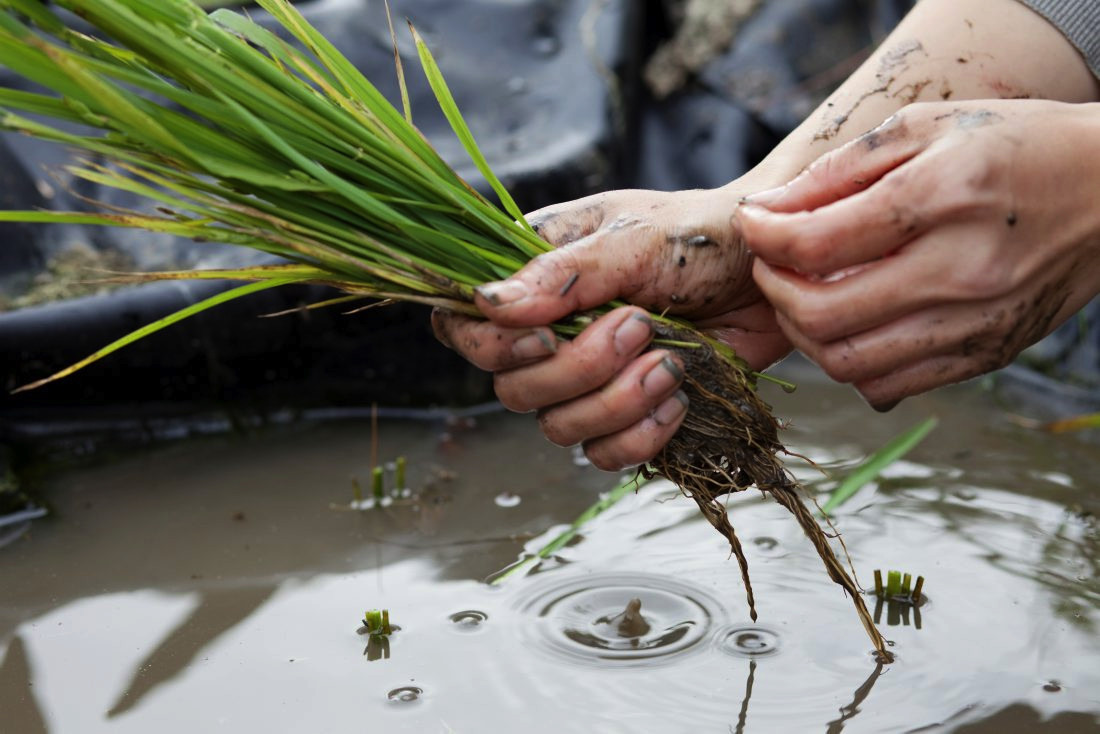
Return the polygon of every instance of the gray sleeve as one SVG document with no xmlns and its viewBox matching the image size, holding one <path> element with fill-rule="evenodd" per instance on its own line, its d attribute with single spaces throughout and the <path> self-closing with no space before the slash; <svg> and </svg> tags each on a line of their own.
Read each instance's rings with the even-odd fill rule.
<svg viewBox="0 0 1100 734">
<path fill-rule="evenodd" d="M 1019 0 L 1044 17 L 1063 33 L 1066 37 L 1080 52 L 1095 76 L 1100 77 L 1100 2 L 1096 0 Z"/>
</svg>

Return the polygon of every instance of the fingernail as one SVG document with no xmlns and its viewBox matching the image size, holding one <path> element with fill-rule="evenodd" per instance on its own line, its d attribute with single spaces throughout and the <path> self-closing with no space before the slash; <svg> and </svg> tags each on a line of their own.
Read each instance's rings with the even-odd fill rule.
<svg viewBox="0 0 1100 734">
<path fill-rule="evenodd" d="M 515 358 L 525 360 L 539 358 L 551 355 L 557 351 L 557 344 L 545 331 L 537 331 L 517 339 L 512 345 L 512 353 Z"/>
<path fill-rule="evenodd" d="M 636 351 L 650 339 L 654 331 L 652 320 L 645 314 L 635 313 L 623 321 L 614 333 L 614 345 L 617 354 L 622 355 L 628 354 Z"/>
<path fill-rule="evenodd" d="M 528 295 L 528 290 L 525 284 L 520 281 L 512 280 L 483 284 L 474 290 L 494 306 L 505 306 L 516 302 Z"/>
<path fill-rule="evenodd" d="M 686 394 L 681 390 L 663 402 L 653 411 L 653 418 L 656 423 L 663 426 L 672 424 L 678 420 L 686 411 L 689 404 L 689 400 Z"/>
<path fill-rule="evenodd" d="M 778 187 L 753 194 L 742 199 L 742 203 L 758 205 L 767 205 L 779 199 L 787 191 L 787 185 Z"/>
<path fill-rule="evenodd" d="M 667 393 L 683 379 L 683 372 L 677 363 L 669 357 L 665 357 L 644 376 L 642 382 L 643 393 L 651 397 L 657 397 Z"/>
</svg>

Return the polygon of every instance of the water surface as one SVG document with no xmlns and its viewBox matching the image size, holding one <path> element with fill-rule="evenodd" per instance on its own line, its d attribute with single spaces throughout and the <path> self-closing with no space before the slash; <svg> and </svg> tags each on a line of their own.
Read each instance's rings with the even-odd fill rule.
<svg viewBox="0 0 1100 734">
<path fill-rule="evenodd" d="M 530 417 L 493 414 L 468 422 L 382 421 L 378 454 L 383 461 L 405 454 L 415 496 L 369 511 L 349 511 L 353 475 L 369 487 L 369 422 L 306 424 L 156 447 L 124 459 L 53 475 L 45 491 L 57 512 L 0 553 L 0 732 L 462 732 L 1061 732 L 1100 731 L 1100 529 L 1100 449 L 1080 437 L 1043 435 L 1021 427 L 976 385 L 944 390 L 904 403 L 888 416 L 872 413 L 848 390 L 804 375 L 794 397 L 768 392 L 779 413 L 792 421 L 785 440 L 834 474 L 932 413 L 942 424 L 922 446 L 842 508 L 837 517 L 861 581 L 868 585 L 875 567 L 924 574 L 928 602 L 920 609 L 883 606 L 880 624 L 898 657 L 894 665 L 878 666 L 848 599 L 824 575 L 820 561 L 785 510 L 752 492 L 731 499 L 730 512 L 750 558 L 760 620 L 749 620 L 737 566 L 720 538 L 670 485 L 655 482 L 630 495 L 534 572 L 491 587 L 482 580 L 550 539 L 618 479 L 578 463 L 574 454 L 543 442 Z M 383 642 L 356 633 L 365 609 L 386 608 L 399 629 Z M 827 489 L 816 471 L 792 461 L 798 476 Z"/>
</svg>

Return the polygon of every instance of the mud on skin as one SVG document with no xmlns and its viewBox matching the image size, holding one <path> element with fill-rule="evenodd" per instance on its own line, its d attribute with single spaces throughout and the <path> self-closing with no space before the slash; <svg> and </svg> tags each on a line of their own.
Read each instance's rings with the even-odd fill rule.
<svg viewBox="0 0 1100 734">
<path fill-rule="evenodd" d="M 851 116 L 866 100 L 878 94 L 887 94 L 898 78 L 909 70 L 908 59 L 912 54 L 918 53 L 928 57 L 928 55 L 920 41 L 913 39 L 898 44 L 890 50 L 880 59 L 875 78 L 875 86 L 861 95 L 841 114 L 824 120 L 822 126 L 814 135 L 813 140 L 830 140 L 840 132 Z M 930 82 L 926 80 L 908 101 L 915 101 L 924 87 Z"/>
</svg>

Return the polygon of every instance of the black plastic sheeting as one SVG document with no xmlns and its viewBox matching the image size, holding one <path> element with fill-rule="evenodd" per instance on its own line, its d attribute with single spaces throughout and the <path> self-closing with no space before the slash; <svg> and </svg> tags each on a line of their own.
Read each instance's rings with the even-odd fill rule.
<svg viewBox="0 0 1100 734">
<path fill-rule="evenodd" d="M 463 0 L 408 0 L 393 3 L 395 15 L 410 17 L 430 42 L 476 137 L 522 207 L 528 210 L 601 190 L 622 187 L 673 189 L 722 185 L 755 164 L 862 60 L 912 5 L 911 0 L 767 0 L 743 26 L 728 50 L 705 67 L 682 91 L 660 102 L 647 96 L 640 81 L 641 63 L 671 30 L 659 0 Z M 107 411 L 162 415 L 201 405 L 247 406 L 260 411 L 333 405 L 458 405 L 491 398 L 489 379 L 434 342 L 422 307 L 396 306 L 345 317 L 332 309 L 262 320 L 255 316 L 326 298 L 326 290 L 300 287 L 265 292 L 217 308 L 131 346 L 74 376 L 32 392 L 0 397 L 0 441 L 29 425 Z M 0 386 L 11 389 L 73 362 L 132 329 L 228 286 L 220 283 L 161 283 L 0 314 Z M 29 278 L 50 254 L 74 241 L 124 252 L 142 268 L 222 266 L 254 255 L 232 249 L 119 230 L 12 226 L 0 230 L 0 287 Z M 45 177 L 43 165 L 57 171 L 66 153 L 46 144 L 10 137 L 0 139 L 0 201 L 6 208 L 79 206 L 77 194 L 119 205 L 141 206 L 116 194 Z M 389 34 L 380 0 L 312 0 L 297 4 L 392 100 L 397 98 Z M 463 174 L 478 182 L 420 77 L 411 43 L 401 42 L 411 86 L 414 120 Z"/>
</svg>

